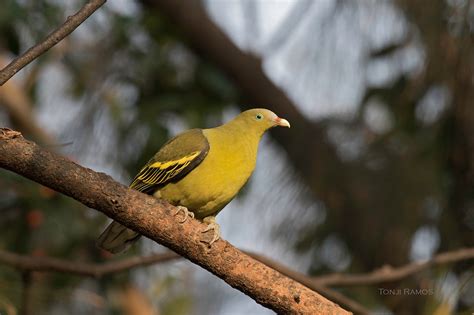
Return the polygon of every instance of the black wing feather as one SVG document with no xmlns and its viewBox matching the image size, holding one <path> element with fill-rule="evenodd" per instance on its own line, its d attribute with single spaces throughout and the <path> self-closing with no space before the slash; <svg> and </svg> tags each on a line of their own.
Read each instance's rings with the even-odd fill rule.
<svg viewBox="0 0 474 315">
<path fill-rule="evenodd" d="M 201 129 L 192 129 L 177 136 L 166 143 L 158 152 L 140 171 L 135 177 L 130 186 L 130 188 L 149 194 L 153 194 L 156 190 L 170 182 L 176 182 L 182 178 L 203 161 L 209 150 L 209 144 Z"/>
</svg>

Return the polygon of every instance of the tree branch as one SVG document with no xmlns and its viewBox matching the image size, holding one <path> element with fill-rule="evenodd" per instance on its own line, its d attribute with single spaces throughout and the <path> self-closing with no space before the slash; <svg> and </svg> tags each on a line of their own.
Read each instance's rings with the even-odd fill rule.
<svg viewBox="0 0 474 315">
<path fill-rule="evenodd" d="M 469 260 L 474 259 L 474 247 L 472 248 L 466 248 L 442 253 L 435 256 L 431 259 L 423 262 L 415 262 L 396 268 L 387 265 L 368 273 L 362 274 L 355 274 L 351 275 L 345 274 L 334 274 L 325 276 L 315 277 L 311 280 L 323 286 L 353 286 L 368 285 L 399 280 L 407 277 L 431 267 L 452 263 L 464 260 Z"/>
<path fill-rule="evenodd" d="M 271 259 L 265 256 L 259 254 L 253 253 L 246 253 L 249 255 L 268 266 L 276 270 L 290 278 L 300 283 L 313 290 L 318 292 L 327 298 L 340 304 L 344 306 L 348 309 L 352 311 L 356 314 L 364 315 L 370 313 L 366 308 L 357 302 L 338 292 L 325 286 L 320 284 L 311 277 L 304 274 L 291 269 L 286 266 Z"/>
<path fill-rule="evenodd" d="M 467 260 L 474 259 L 474 248 L 466 248 L 438 254 L 430 260 L 421 263 L 417 262 L 396 268 L 386 266 L 369 273 L 356 275 L 346 274 L 333 274 L 325 276 L 311 277 L 299 272 L 295 271 L 276 261 L 258 253 L 242 251 L 246 254 L 292 279 L 301 283 L 331 300 L 341 304 L 357 314 L 369 314 L 368 310 L 357 302 L 327 287 L 330 286 L 345 286 L 368 285 L 399 280 L 431 267 Z M 73 262 L 49 257 L 35 257 L 16 254 L 0 250 L 0 262 L 13 267 L 23 272 L 29 271 L 56 272 L 98 278 L 102 277 L 108 274 L 115 273 L 138 267 L 148 266 L 153 264 L 162 263 L 181 258 L 178 254 L 172 252 L 160 253 L 147 256 L 127 258 L 122 260 L 98 264 Z"/>
<path fill-rule="evenodd" d="M 24 273 L 39 272 L 53 272 L 97 278 L 100 278 L 106 275 L 124 271 L 139 267 L 143 267 L 166 262 L 173 260 L 183 258 L 174 252 L 158 253 L 147 256 L 133 257 L 121 260 L 103 263 L 95 263 L 77 262 L 49 257 L 37 257 L 12 253 L 4 250 L 0 250 L 0 263 L 8 265 Z M 369 314 L 368 310 L 358 303 L 348 298 L 342 294 L 329 288 L 317 285 L 313 285 L 312 289 L 326 297 L 346 307 L 350 310 L 357 314 Z M 311 278 L 301 274 L 300 278 L 292 276 L 298 273 L 269 258 L 262 255 L 247 251 L 242 251 L 248 255 L 294 280 L 298 281 L 302 278 Z"/>
<path fill-rule="evenodd" d="M 102 263 L 73 262 L 68 260 L 59 259 L 51 257 L 37 257 L 12 253 L 4 250 L 0 250 L 0 263 L 8 265 L 22 272 L 55 272 L 96 278 L 100 278 L 106 275 L 132 269 L 132 268 L 143 267 L 182 258 L 181 256 L 171 251 L 164 253 L 153 254 L 149 256 L 133 257 L 117 261 Z M 318 285 L 310 284 L 309 288 L 321 294 L 327 298 L 340 304 L 357 314 L 370 314 L 363 306 L 340 293 L 329 288 Z M 309 279 L 311 283 L 311 278 L 307 276 L 294 271 L 279 263 L 263 255 L 247 251 L 242 251 L 246 254 L 285 275 L 301 283 L 301 279 Z"/>
<path fill-rule="evenodd" d="M 2 250 L 0 250 L 0 262 L 10 266 L 21 271 L 54 272 L 70 274 L 96 278 L 100 278 L 106 275 L 131 269 L 136 267 L 147 266 L 158 263 L 166 262 L 182 257 L 173 252 L 159 253 L 148 256 L 138 257 L 133 257 L 117 261 L 108 262 L 99 264 L 80 262 L 76 262 L 49 257 L 35 257 L 17 254 Z"/>
<path fill-rule="evenodd" d="M 87 206 L 98 210 L 122 224 L 165 246 L 214 274 L 235 288 L 248 295 L 258 303 L 279 313 L 318 314 L 348 314 L 342 308 L 301 284 L 286 277 L 276 271 L 244 254 L 224 240 L 217 241 L 210 248 L 200 241 L 204 225 L 196 220 L 188 220 L 183 224 L 179 224 L 173 214 L 177 209 L 166 202 L 130 189 L 116 182 L 109 176 L 83 167 L 65 158 L 41 148 L 32 142 L 25 140 L 20 133 L 5 128 L 0 130 L 0 166 L 73 198 Z"/>
<path fill-rule="evenodd" d="M 331 286 L 341 286 L 339 287 L 370 285 L 387 282 L 397 281 L 410 276 L 428 268 L 462 261 L 474 259 L 474 247 L 470 247 L 441 253 L 426 261 L 420 262 L 413 262 L 397 268 L 392 267 L 387 265 L 381 268 L 365 274 L 345 274 L 337 273 L 321 276 L 311 277 L 299 272 L 295 271 L 264 256 L 253 253 L 247 253 L 251 256 L 274 269 L 314 290 L 323 292 L 320 288 Z"/>
<path fill-rule="evenodd" d="M 105 0 L 91 0 L 83 6 L 76 14 L 69 16 L 65 22 L 58 28 L 51 33 L 42 41 L 29 49 L 23 54 L 13 60 L 13 61 L 0 71 L 0 86 L 1 86 L 20 70 L 48 50 L 55 45 L 72 32 L 100 7 L 107 1 Z"/>
<path fill-rule="evenodd" d="M 309 288 L 318 292 L 329 299 L 338 303 L 357 314 L 369 314 L 370 312 L 363 306 L 342 294 L 337 291 L 327 288 L 330 286 L 356 286 L 371 285 L 386 282 L 397 281 L 429 268 L 432 267 L 467 260 L 474 259 L 474 247 L 445 252 L 437 255 L 428 261 L 411 263 L 397 268 L 386 266 L 366 274 L 332 274 L 325 276 L 311 277 L 291 269 L 262 255 L 251 253 L 247 253 L 261 262 Z"/>
</svg>

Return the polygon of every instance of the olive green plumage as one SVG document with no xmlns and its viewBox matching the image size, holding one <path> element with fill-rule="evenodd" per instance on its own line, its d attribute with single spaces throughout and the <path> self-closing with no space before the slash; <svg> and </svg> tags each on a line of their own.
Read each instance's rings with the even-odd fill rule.
<svg viewBox="0 0 474 315">
<path fill-rule="evenodd" d="M 214 220 L 215 215 L 231 201 L 246 182 L 255 168 L 258 146 L 260 140 L 265 131 L 275 126 L 282 126 L 289 127 L 289 123 L 285 120 L 278 117 L 271 111 L 264 109 L 252 109 L 242 113 L 229 122 L 216 128 L 206 129 L 194 129 L 186 131 L 168 141 L 140 171 L 135 177 L 129 187 L 165 200 L 174 205 L 185 207 L 197 218 L 209 224 L 209 229 L 214 229 L 216 234 L 211 243 L 219 237 L 219 229 Z M 99 246 L 113 253 L 120 252 L 127 249 L 129 245 L 139 238 L 140 234 L 128 229 L 116 222 L 112 222 L 97 240 Z"/>
</svg>

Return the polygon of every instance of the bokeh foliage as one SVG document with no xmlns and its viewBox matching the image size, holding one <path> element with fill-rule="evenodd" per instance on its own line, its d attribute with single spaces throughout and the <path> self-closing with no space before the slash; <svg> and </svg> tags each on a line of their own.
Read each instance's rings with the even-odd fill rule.
<svg viewBox="0 0 474 315">
<path fill-rule="evenodd" d="M 314 199 L 326 212 L 325 220 L 317 224 L 311 222 L 297 231 L 288 222 L 276 235 L 298 234 L 296 243 L 286 244 L 298 255 L 312 255 L 308 272 L 315 275 L 336 271 L 367 272 L 386 263 L 400 265 L 413 259 L 416 238 L 432 242 L 435 250 L 446 250 L 473 245 L 474 191 L 474 116 L 472 75 L 474 68 L 473 25 L 473 5 L 468 1 L 400 1 L 389 2 L 404 18 L 408 30 L 400 42 L 396 40 L 382 47 L 370 47 L 365 58 L 367 68 L 378 62 L 386 62 L 409 47 L 419 49 L 424 59 L 419 69 L 397 73 L 394 79 L 381 85 L 367 85 L 353 117 L 334 117 L 312 122 L 323 130 L 337 154 L 331 159 L 322 159 L 311 137 L 301 137 L 301 144 L 305 149 L 305 161 L 321 163 L 329 176 L 315 178 L 313 165 L 293 159 L 289 162 L 300 175 Z M 135 1 L 128 13 L 111 6 L 103 7 L 69 38 L 34 63 L 23 75 L 24 93 L 30 97 L 37 112 L 64 111 L 64 116 L 41 117 L 41 123 L 55 131 L 57 143 L 73 141 L 67 147 L 52 147 L 87 165 L 107 171 L 125 183 L 171 135 L 184 128 L 211 126 L 220 123 L 223 111 L 245 99 L 237 87 L 209 60 L 205 60 L 193 52 L 186 34 L 151 6 L 140 7 Z M 104 217 L 63 196 L 0 169 L 0 208 L 1 246 L 13 252 L 97 261 L 112 259 L 94 247 L 94 241 L 106 221 Z M 454 296 L 472 279 L 472 264 L 466 263 L 426 271 L 416 277 L 380 286 L 388 289 L 407 288 L 434 288 L 436 294 L 427 296 L 381 296 L 374 287 L 349 288 L 341 290 L 366 306 L 388 308 L 399 314 L 430 314 L 449 297 L 441 288 L 446 278 L 454 277 L 459 281 L 451 288 Z M 16 54 L 39 40 L 75 10 L 75 6 L 57 1 L 27 1 L 5 0 L 0 15 L 0 51 Z M 39 294 L 33 303 L 44 315 L 59 310 L 82 313 L 88 306 L 78 305 L 76 291 L 85 287 L 107 298 L 101 308 L 117 314 L 123 312 L 119 296 L 137 296 L 128 286 L 134 272 L 111 276 L 93 284 L 76 277 L 52 274 L 39 275 L 35 281 Z M 159 278 L 154 293 L 162 314 L 188 314 L 193 304 L 180 275 Z M 0 313 L 7 305 L 20 306 L 22 276 L 9 268 L 0 266 Z M 333 16 L 336 21 L 348 13 L 372 5 L 346 1 L 335 1 Z M 60 91 L 62 99 L 51 105 L 42 93 L 62 82 L 68 82 Z M 474 302 L 464 295 L 450 303 L 460 312 L 470 313 Z M 388 121 L 382 129 L 374 127 L 370 120 L 374 114 Z M 311 68 L 316 61 L 303 57 L 304 67 Z M 306 46 L 312 45 L 311 33 L 303 36 Z M 14 127 L 6 112 L 1 118 Z M 126 255 L 136 255 L 140 248 L 135 248 Z M 57 303 L 58 297 L 69 301 Z M 77 113 L 71 118 L 67 111 Z M 284 236 L 276 241 L 285 242 Z"/>
</svg>

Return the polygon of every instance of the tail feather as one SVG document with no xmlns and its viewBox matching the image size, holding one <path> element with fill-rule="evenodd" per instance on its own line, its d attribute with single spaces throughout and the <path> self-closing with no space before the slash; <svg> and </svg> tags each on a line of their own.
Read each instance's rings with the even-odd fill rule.
<svg viewBox="0 0 474 315">
<path fill-rule="evenodd" d="M 122 252 L 128 249 L 135 241 L 139 239 L 140 236 L 141 235 L 113 220 L 99 237 L 97 241 L 97 246 L 114 254 Z"/>
</svg>

